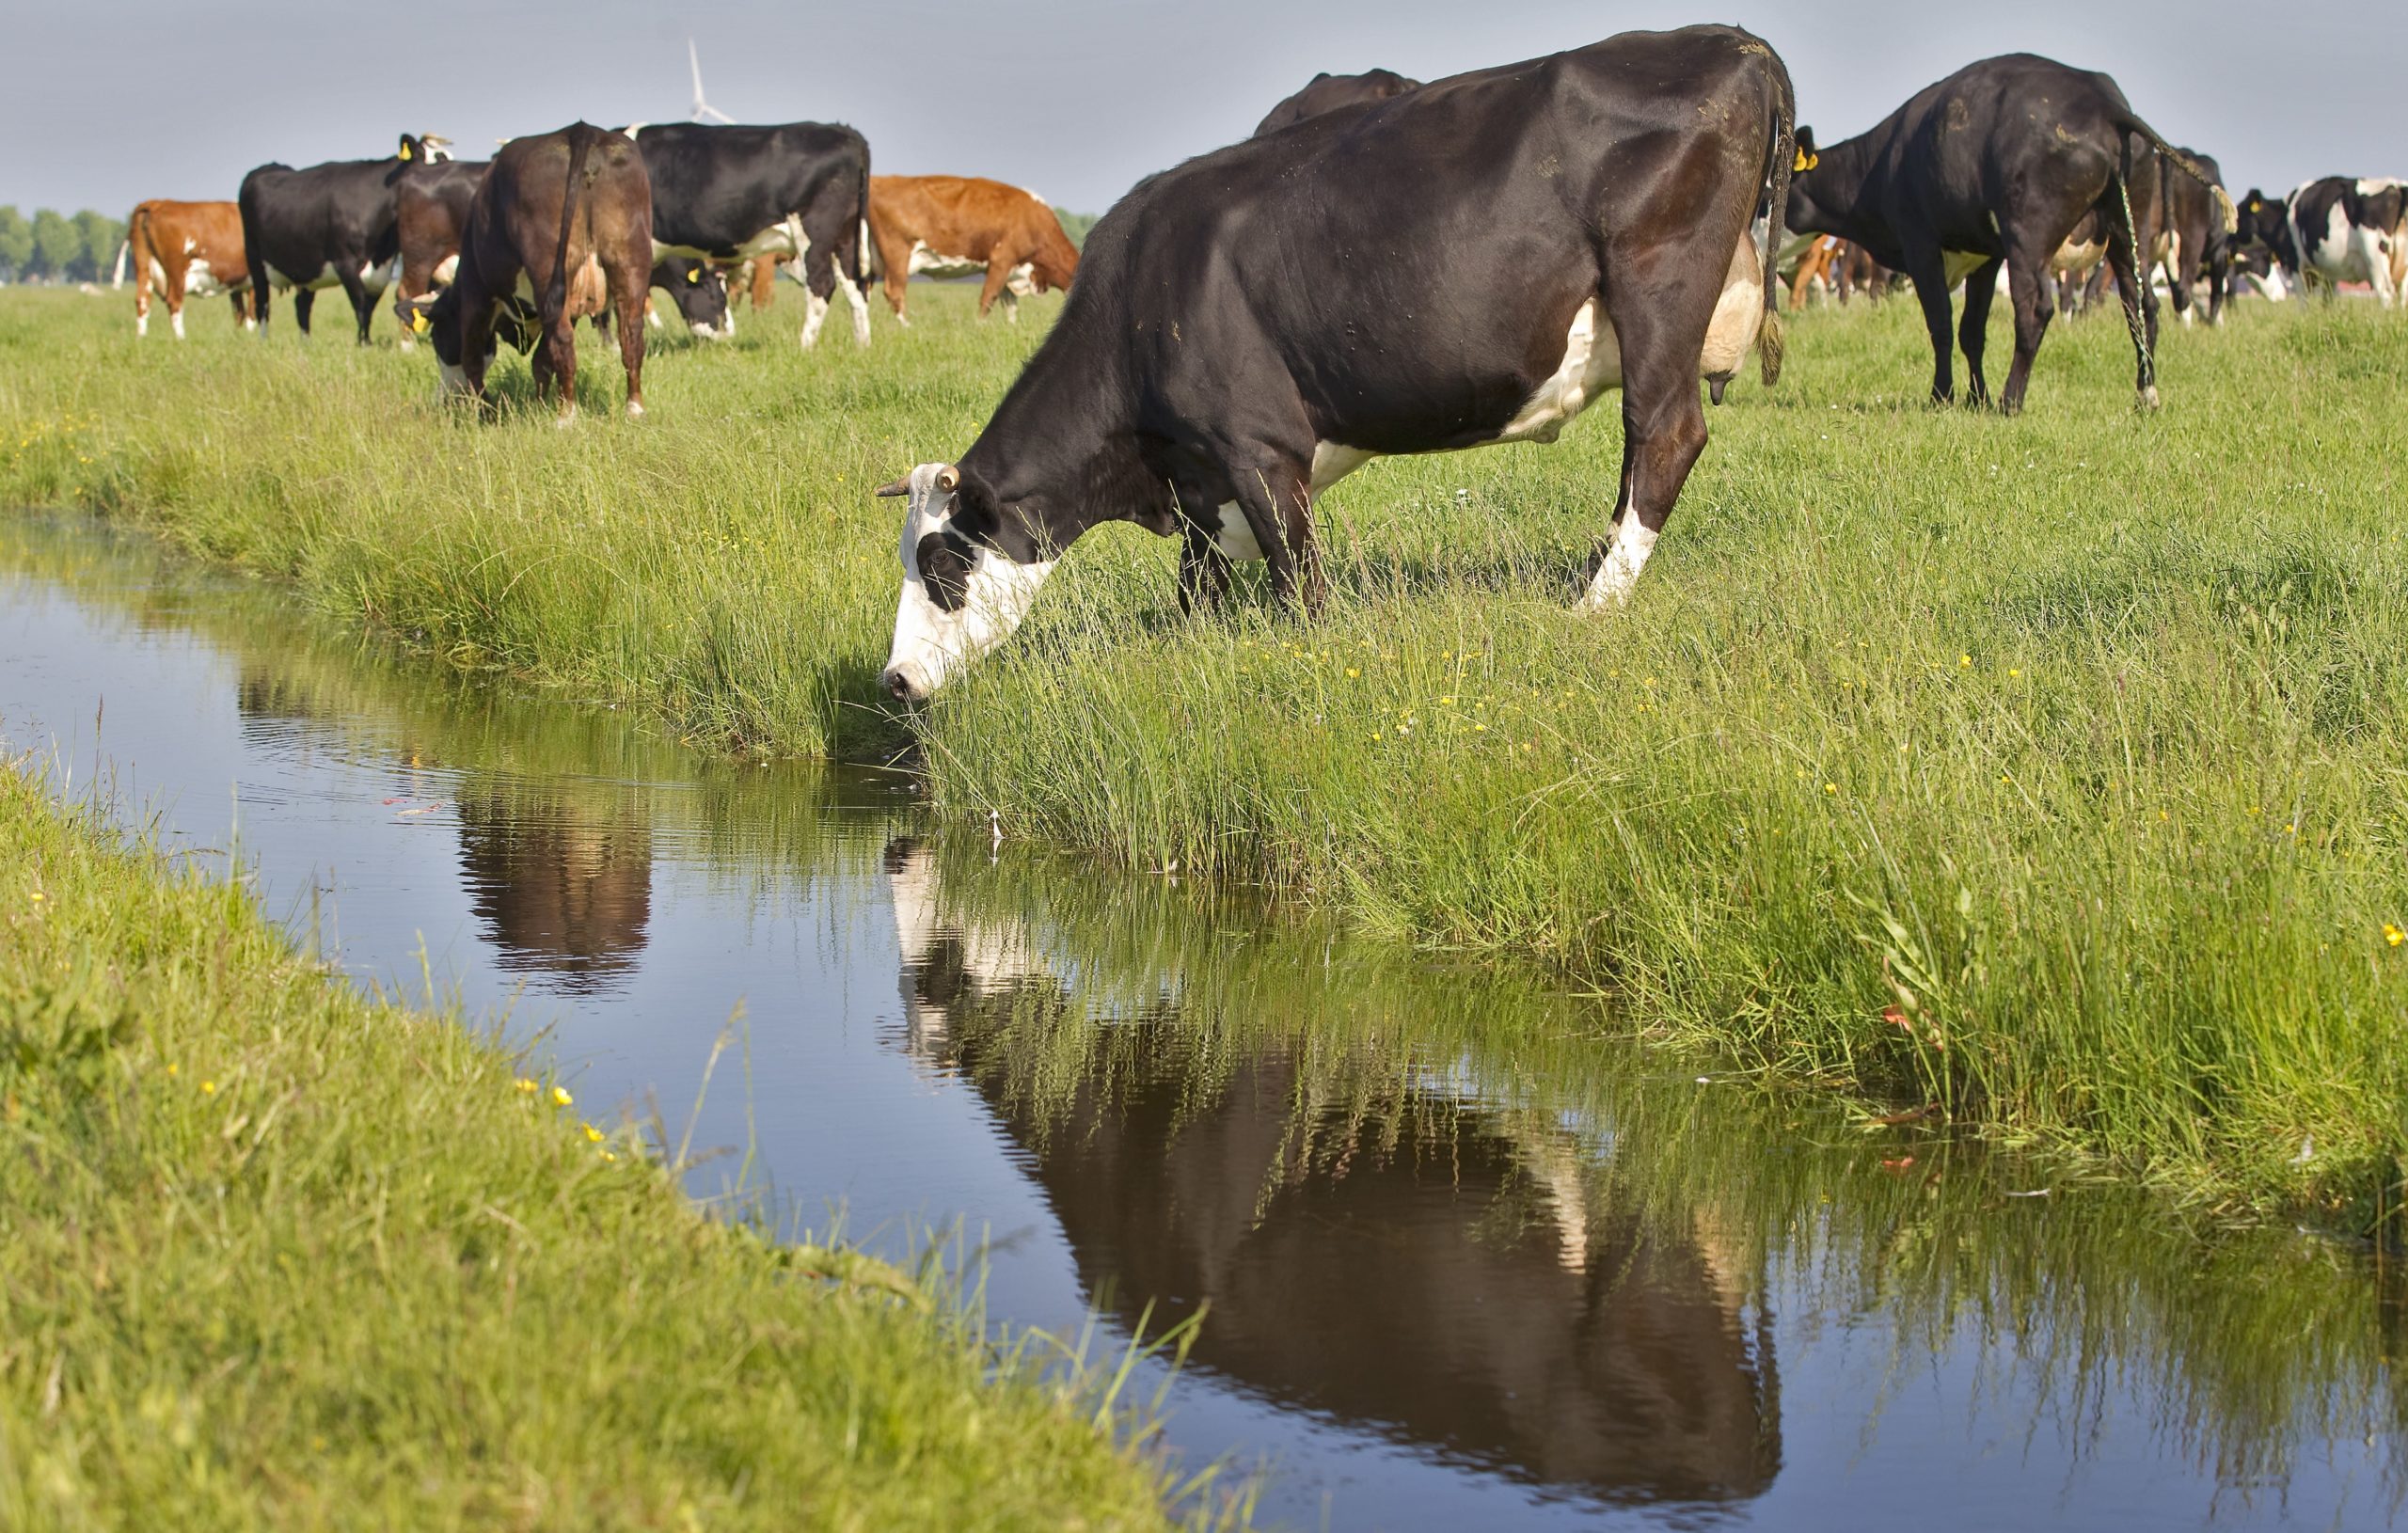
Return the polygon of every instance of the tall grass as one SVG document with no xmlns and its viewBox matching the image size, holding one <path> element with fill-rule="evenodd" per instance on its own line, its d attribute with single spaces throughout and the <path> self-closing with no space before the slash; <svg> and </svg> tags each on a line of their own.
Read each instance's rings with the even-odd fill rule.
<svg viewBox="0 0 2408 1533">
<path fill-rule="evenodd" d="M 2126 340 L 2108 324 L 2056 327 L 2022 419 L 1924 408 L 1922 330 L 1909 304 L 1802 315 L 1782 386 L 1735 394 L 1630 609 L 1594 619 L 1566 609 L 1573 575 L 1610 507 L 1620 436 L 1602 409 L 1552 446 L 1374 464 L 1324 500 L 1335 597 L 1311 624 L 1271 611 L 1252 580 L 1223 620 L 1178 616 L 1167 546 L 1113 528 L 1066 560 L 1025 634 L 916 719 L 895 719 L 873 694 L 896 579 L 893 520 L 861 487 L 965 447 L 1038 331 L 968 323 L 962 295 L 942 291 L 909 335 L 880 325 L 877 350 L 793 353 L 781 310 L 723 351 L 674 348 L 655 360 L 654 419 L 559 433 L 530 412 L 481 426 L 434 408 L 424 357 L 202 335 L 186 353 L 135 349 L 118 314 L 29 294 L 0 302 L 0 485 L 16 498 L 93 505 L 215 557 L 294 578 L 320 602 L 467 659 L 654 707 L 681 735 L 715 746 L 870 754 L 915 742 L 943 809 L 1157 866 L 1263 881 L 1423 943 L 1536 951 L 1612 990 L 1632 1028 L 1711 1044 L 1801 1077 L 1921 1101 L 2227 1207 L 2318 1206 L 2364 1222 L 2408 1137 L 2408 952 L 2399 765 L 2408 758 L 2397 423 L 2408 388 L 2408 328 L 2358 306 L 2310 311 L 2243 305 L 2224 330 L 2168 332 L 2162 415 L 2131 414 Z"/>
</svg>

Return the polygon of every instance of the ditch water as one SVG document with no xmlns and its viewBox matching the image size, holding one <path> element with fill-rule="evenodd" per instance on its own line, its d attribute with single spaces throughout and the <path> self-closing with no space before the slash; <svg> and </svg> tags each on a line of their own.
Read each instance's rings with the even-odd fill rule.
<svg viewBox="0 0 2408 1533">
<path fill-rule="evenodd" d="M 701 1110 L 694 1143 L 736 1147 L 791 1208 L 894 1256 L 950 1226 L 988 1251 L 987 1302 L 996 1321 L 1071 1335 L 1098 1316 L 1101 1349 L 1209 1305 L 1192 1357 L 1166 1392 L 1167 1438 L 1183 1462 L 1261 1469 L 1264 1525 L 1343 1529 L 1587 1527 L 1979 1528 L 2384 1527 L 2408 1482 L 2408 1287 L 2370 1253 L 2293 1229 L 2201 1232 L 2124 1188 L 2073 1183 L 1915 1129 L 1864 1130 L 1825 1105 L 1626 1042 L 1627 1025 L 1534 972 L 1361 941 L 1237 894 L 1117 875 L 974 831 L 931 835 L 898 775 L 705 761 L 617 712 L 526 697 L 328 630 L 271 591 L 188 569 L 80 523 L 0 518 L 0 735 L 83 785 L 101 770 L 130 816 L 154 813 L 172 846 L 246 868 L 263 902 L 358 979 L 421 996 L 429 980 L 550 1053 L 587 1108 L 653 1103 L 682 1127 L 724 1022 L 743 1019 Z M 697 1193 L 721 1191 L 734 1158 L 694 1171 Z"/>
</svg>

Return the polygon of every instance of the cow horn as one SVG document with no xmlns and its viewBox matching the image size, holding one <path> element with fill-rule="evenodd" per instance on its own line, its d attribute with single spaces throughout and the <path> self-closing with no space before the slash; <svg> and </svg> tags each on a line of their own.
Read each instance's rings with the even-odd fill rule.
<svg viewBox="0 0 2408 1533">
<path fill-rule="evenodd" d="M 911 488 L 908 477 L 879 487 L 873 493 L 879 498 L 897 498 L 909 495 Z"/>
<path fill-rule="evenodd" d="M 960 482 L 960 476 L 958 468 L 952 466 L 947 466 L 940 469 L 936 477 L 935 482 L 938 488 L 947 493 L 955 492 Z"/>
</svg>

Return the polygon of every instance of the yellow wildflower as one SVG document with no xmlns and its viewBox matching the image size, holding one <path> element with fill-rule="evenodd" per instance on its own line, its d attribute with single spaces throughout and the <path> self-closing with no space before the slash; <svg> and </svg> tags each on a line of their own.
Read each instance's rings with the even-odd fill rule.
<svg viewBox="0 0 2408 1533">
<path fill-rule="evenodd" d="M 605 1136 L 602 1130 L 589 1122 L 581 1125 L 583 1131 L 589 1142 L 595 1143 L 601 1142 Z"/>
<path fill-rule="evenodd" d="M 538 1083 L 532 1079 L 521 1077 L 516 1079 L 515 1083 L 515 1088 L 521 1095 L 532 1095 L 538 1088 Z"/>
<path fill-rule="evenodd" d="M 2387 945 L 2397 948 L 2408 940 L 2408 931 L 2394 924 L 2384 923 L 2383 929 L 2384 936 Z"/>
<path fill-rule="evenodd" d="M 214 1080 L 204 1080 L 199 1086 L 204 1095 L 214 1095 L 217 1088 Z"/>
<path fill-rule="evenodd" d="M 574 1099 L 571 1094 L 563 1087 L 555 1085 L 552 1092 L 552 1098 L 556 1105 L 565 1107 L 573 1105 Z"/>
</svg>

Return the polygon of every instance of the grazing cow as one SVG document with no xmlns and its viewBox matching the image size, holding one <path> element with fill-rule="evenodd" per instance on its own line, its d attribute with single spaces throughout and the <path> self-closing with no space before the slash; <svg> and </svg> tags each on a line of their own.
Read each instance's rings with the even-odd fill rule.
<svg viewBox="0 0 2408 1533">
<path fill-rule="evenodd" d="M 499 327 L 523 350 L 533 346 L 532 369 L 539 392 L 557 381 L 562 422 L 576 415 L 574 320 L 614 307 L 630 417 L 642 415 L 642 372 L 652 253 L 652 196 L 642 156 L 626 137 L 580 121 L 558 132 L 513 140 L 499 150 L 471 204 L 455 279 L 431 305 L 412 304 L 413 324 L 422 316 L 436 351 L 446 391 L 481 397 Z"/>
<path fill-rule="evenodd" d="M 293 290 L 294 316 L 301 332 L 308 335 L 316 291 L 341 285 L 355 310 L 359 343 L 366 344 L 375 301 L 393 281 L 399 259 L 396 185 L 410 167 L 444 158 L 443 139 L 404 134 L 394 157 L 376 161 L 334 162 L 298 170 L 277 163 L 258 166 L 245 177 L 237 197 L 260 334 L 270 329 L 272 290 Z"/>
<path fill-rule="evenodd" d="M 2153 232 L 2158 174 L 2145 158 L 2152 149 L 2201 182 L 2210 178 L 2136 117 L 2114 80 L 2027 54 L 1980 61 L 1921 91 L 1869 133 L 1820 151 L 1818 165 L 1791 182 L 1787 215 L 1792 226 L 1847 237 L 1914 281 L 1936 355 L 1931 397 L 1941 403 L 1953 399 L 1950 289 L 1967 282 L 1961 339 L 1975 404 L 1989 401 L 1982 362 L 1985 327 L 2003 265 L 2015 314 L 2015 358 L 1998 403 L 2006 414 L 2020 411 L 2049 314 L 2044 278 L 2051 261 L 2087 213 L 2097 209 L 2105 220 L 2107 256 L 2119 275 L 2137 362 L 2137 390 L 2144 405 L 2155 407 L 2155 296 L 2132 278 Z"/>
<path fill-rule="evenodd" d="M 247 329 L 252 325 L 250 284 L 238 207 L 230 201 L 191 202 L 153 199 L 138 203 L 129 218 L 127 238 L 119 252 L 113 286 L 122 286 L 129 256 L 135 270 L 137 287 L 135 305 L 137 336 L 146 336 L 153 288 L 166 298 L 175 339 L 184 340 L 183 308 L 187 294 L 205 296 L 221 290 L 230 296 L 236 320 Z"/>
<path fill-rule="evenodd" d="M 2303 302 L 2310 286 L 2321 287 L 2329 299 L 2343 281 L 2368 282 L 2384 308 L 2394 308 L 2408 282 L 2408 184 L 2392 178 L 2325 177 L 2301 185 L 2287 198 L 2271 198 L 2253 187 L 2244 199 L 2236 245 L 2263 247 L 2287 273 Z"/>
<path fill-rule="evenodd" d="M 408 345 L 408 313 L 414 301 L 432 299 L 437 288 L 452 281 L 471 202 L 491 163 L 447 160 L 417 160 L 404 167 L 394 181 L 396 232 L 400 257 L 399 277 L 394 286 L 395 311 L 404 324 L 404 345 Z"/>
<path fill-rule="evenodd" d="M 2170 158 L 2161 157 L 2161 200 L 2163 232 L 2159 259 L 2165 270 L 2172 306 L 2185 325 L 2194 322 L 2193 283 L 2204 279 L 2208 285 L 2208 320 L 2210 324 L 2220 324 L 2230 282 L 2232 229 L 2226 222 L 2225 210 L 2232 204 L 2223 190 L 2221 167 L 2214 159 L 2182 147 L 2178 150 L 2209 177 L 2205 182 L 2181 171 Z"/>
<path fill-rule="evenodd" d="M 1418 88 L 1421 83 L 1380 67 L 1356 75 L 1333 75 L 1325 71 L 1316 74 L 1307 86 L 1274 107 L 1251 134 L 1259 137 L 1337 108 L 1360 103 L 1385 101 Z"/>
<path fill-rule="evenodd" d="M 1181 539 L 1182 602 L 1218 602 L 1234 559 L 1265 559 L 1277 595 L 1317 607 L 1323 588 L 1311 515 L 1315 498 L 1369 458 L 1553 437 L 1607 389 L 1623 389 L 1624 461 L 1613 533 L 1591 560 L 1586 608 L 1625 601 L 1707 436 L 1698 383 L 1758 348 L 1767 383 L 1778 373 L 1778 328 L 1766 278 L 1792 167 L 1793 91 L 1785 67 L 1766 42 L 1734 27 L 1624 35 L 1575 51 L 1443 80 L 1390 100 L 1341 109 L 1203 156 L 1141 182 L 1095 228 L 1063 315 L 958 465 L 925 463 L 879 494 L 910 497 L 900 545 L 903 582 L 885 689 L 913 702 L 1010 634 L 1061 552 L 1095 524 L 1118 519 Z M 1752 222 L 1770 189 L 1764 251 Z"/>
<path fill-rule="evenodd" d="M 909 324 L 905 307 L 908 277 L 924 272 L 938 275 L 984 273 L 979 312 L 983 320 L 1001 296 L 1008 319 L 1016 324 L 1020 289 L 1024 283 L 1038 292 L 1069 289 L 1080 260 L 1051 208 L 1031 192 L 989 180 L 951 176 L 872 177 L 868 219 L 876 273 L 882 276 L 885 294 L 899 324 Z"/>
<path fill-rule="evenodd" d="M 400 278 L 395 287 L 395 312 L 404 324 L 404 349 L 411 345 L 411 313 L 435 298 L 436 289 L 452 281 L 473 196 L 489 168 L 489 162 L 446 162 L 410 166 L 396 182 L 397 228 L 401 253 Z M 726 287 L 721 276 L 702 262 L 683 257 L 657 262 L 649 275 L 652 287 L 666 291 L 696 336 L 716 340 L 733 333 L 727 323 Z M 588 316 L 607 334 L 606 310 Z"/>
<path fill-rule="evenodd" d="M 856 340 L 867 346 L 870 322 L 860 274 L 869 193 L 869 150 L 862 135 L 848 127 L 804 122 L 772 126 L 717 126 L 696 123 L 657 124 L 632 130 L 654 187 L 653 223 L 656 257 L 681 255 L 725 264 L 776 251 L 800 261 L 808 300 L 800 343 L 814 346 L 834 294 L 840 287 L 852 308 Z"/>
</svg>

